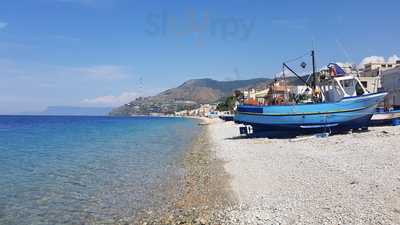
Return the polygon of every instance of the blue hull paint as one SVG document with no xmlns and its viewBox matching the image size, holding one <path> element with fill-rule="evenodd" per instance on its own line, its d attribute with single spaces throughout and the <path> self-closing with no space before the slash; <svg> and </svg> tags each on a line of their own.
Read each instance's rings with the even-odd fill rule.
<svg viewBox="0 0 400 225">
<path fill-rule="evenodd" d="M 329 131 L 335 133 L 360 128 L 367 127 L 370 119 L 375 111 L 376 107 L 383 99 L 386 93 L 377 93 L 351 98 L 343 99 L 339 102 L 329 103 L 307 104 L 276 106 L 249 106 L 243 105 L 239 106 L 234 118 L 234 122 L 246 125 L 251 125 L 255 136 L 262 136 L 266 133 L 271 133 L 294 134 L 292 135 Z"/>
<path fill-rule="evenodd" d="M 223 116 L 219 116 L 219 118 L 225 121 L 233 121 L 234 120 L 234 116 L 232 115 L 225 115 Z"/>
<path fill-rule="evenodd" d="M 251 125 L 253 129 L 253 134 L 247 136 L 254 137 L 262 137 L 279 138 L 283 138 L 294 137 L 299 135 L 312 134 L 324 132 L 335 134 L 342 133 L 354 129 L 359 129 L 368 127 L 371 116 L 366 116 L 359 118 L 342 123 L 338 124 L 327 124 L 329 125 L 312 124 L 306 125 L 313 128 L 302 128 L 305 124 L 298 124 L 276 125 L 266 125 L 262 124 L 246 123 L 246 125 Z"/>
</svg>

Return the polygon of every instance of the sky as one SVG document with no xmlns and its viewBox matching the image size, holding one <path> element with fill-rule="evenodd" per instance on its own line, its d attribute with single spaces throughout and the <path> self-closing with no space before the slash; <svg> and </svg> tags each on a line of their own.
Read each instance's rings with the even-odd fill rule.
<svg viewBox="0 0 400 225">
<path fill-rule="evenodd" d="M 168 88 L 174 87 L 189 79 L 208 78 L 224 80 L 246 79 L 260 77 L 274 77 L 281 69 L 282 62 L 307 54 L 312 49 L 316 50 L 317 67 L 321 68 L 330 62 L 345 62 L 354 64 L 376 60 L 394 59 L 400 54 L 399 31 L 398 27 L 400 2 L 396 0 L 388 1 L 292 1 L 242 0 L 220 1 L 205 0 L 201 1 L 189 0 L 182 1 L 146 0 L 3 0 L 0 5 L 0 114 L 41 111 L 48 106 L 118 106 L 128 102 L 139 96 L 153 95 Z M 308 57 L 302 57 L 308 64 Z"/>
</svg>

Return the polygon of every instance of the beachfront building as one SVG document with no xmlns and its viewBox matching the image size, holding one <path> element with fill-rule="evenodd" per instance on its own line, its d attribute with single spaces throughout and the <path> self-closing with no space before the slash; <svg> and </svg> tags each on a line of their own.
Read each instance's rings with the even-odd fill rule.
<svg viewBox="0 0 400 225">
<path fill-rule="evenodd" d="M 208 117 L 208 114 L 209 116 L 211 112 L 212 113 L 216 111 L 216 107 L 218 107 L 214 104 L 202 104 L 197 110 L 197 116 Z"/>
<path fill-rule="evenodd" d="M 257 102 L 257 104 L 264 104 L 265 102 L 265 98 L 268 94 L 269 90 L 269 88 L 264 89 L 258 90 L 254 89 L 244 90 L 243 92 L 244 100 L 246 101 L 250 101 Z"/>
<path fill-rule="evenodd" d="M 387 92 L 388 92 L 388 94 L 385 99 L 385 107 L 388 108 L 400 108 L 400 66 L 397 66 L 397 67 L 383 71 L 381 75 L 382 79 L 381 77 L 382 89 Z"/>
<path fill-rule="evenodd" d="M 400 66 L 400 60 L 399 60 L 395 62 L 381 62 L 383 63 L 376 62 L 372 62 L 364 65 L 364 70 L 363 68 L 362 74 L 365 76 L 377 76 L 383 71 L 397 67 L 399 64 Z"/>
<path fill-rule="evenodd" d="M 191 110 L 185 110 L 179 111 L 174 113 L 175 116 L 190 116 L 207 117 L 212 114 L 216 111 L 216 107 L 218 107 L 214 104 L 203 104 L 199 106 L 201 107 Z"/>
<path fill-rule="evenodd" d="M 360 81 L 364 87 L 366 89 L 371 93 L 375 93 L 382 89 L 381 81 L 381 77 L 380 75 L 376 76 L 364 76 L 360 75 L 359 78 Z"/>
<path fill-rule="evenodd" d="M 371 93 L 382 91 L 389 92 L 385 99 L 384 104 L 385 108 L 400 108 L 400 59 L 395 62 L 382 62 L 380 63 L 374 62 L 364 65 L 364 69 L 360 70 L 359 74 L 359 78 L 364 87 Z"/>
<path fill-rule="evenodd" d="M 255 98 L 259 104 L 265 104 L 265 95 L 266 97 L 269 91 L 269 88 L 265 88 L 267 89 L 257 91 L 255 95 Z"/>
<path fill-rule="evenodd" d="M 174 115 L 179 117 L 184 116 L 188 116 L 189 112 L 188 114 L 188 110 L 183 110 L 181 111 L 175 112 Z"/>
<path fill-rule="evenodd" d="M 400 66 L 400 60 L 399 60 L 395 62 L 384 62 L 380 63 L 376 62 L 372 62 L 365 65 L 364 64 L 364 69 L 360 70 L 359 74 L 359 78 L 364 87 L 370 92 L 373 93 L 380 91 L 383 88 L 381 83 L 382 79 L 382 73 L 388 70 L 390 70 Z"/>
</svg>

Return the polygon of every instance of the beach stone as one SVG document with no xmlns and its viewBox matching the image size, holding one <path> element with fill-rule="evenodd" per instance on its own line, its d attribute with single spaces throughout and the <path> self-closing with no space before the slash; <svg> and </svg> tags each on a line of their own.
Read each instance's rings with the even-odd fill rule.
<svg viewBox="0 0 400 225">
<path fill-rule="evenodd" d="M 195 225 L 196 224 L 199 225 L 203 225 L 207 223 L 207 222 L 204 218 L 200 217 L 194 220 Z"/>
<path fill-rule="evenodd" d="M 400 212 L 395 209 L 400 201 L 399 176 L 398 178 L 400 152 L 396 144 L 400 136 L 400 129 L 391 127 L 371 127 L 368 132 L 355 132 L 351 134 L 332 135 L 324 139 L 305 139 L 294 143 L 284 139 L 235 139 L 239 134 L 237 125 L 232 123 L 216 122 L 208 127 L 210 131 L 216 156 L 226 162 L 225 168 L 232 177 L 231 186 L 239 201 L 238 207 L 227 214 L 226 224 L 400 224 Z"/>
</svg>

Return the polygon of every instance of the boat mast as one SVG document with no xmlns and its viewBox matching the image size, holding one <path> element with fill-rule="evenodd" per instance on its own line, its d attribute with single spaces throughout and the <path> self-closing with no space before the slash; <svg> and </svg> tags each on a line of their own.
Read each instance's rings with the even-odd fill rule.
<svg viewBox="0 0 400 225">
<path fill-rule="evenodd" d="M 315 52 L 313 49 L 311 52 L 313 72 L 312 71 L 313 80 L 314 78 L 312 85 L 313 92 L 315 91 L 317 84 L 318 86 L 319 80 L 316 75 L 315 60 Z"/>
<path fill-rule="evenodd" d="M 315 60 L 315 51 L 313 50 L 311 51 L 312 63 L 313 70 L 312 75 L 313 79 L 312 86 L 312 93 L 314 101 L 320 101 L 319 97 L 316 96 L 320 94 L 320 90 L 318 90 L 317 91 L 317 87 L 319 87 L 320 83 L 319 75 L 316 71 Z M 318 91 L 318 93 L 316 92 Z"/>
<path fill-rule="evenodd" d="M 287 86 L 286 82 L 285 69 L 283 65 L 282 67 L 282 71 L 284 86 L 284 102 L 286 103 L 288 102 L 287 91 Z"/>
</svg>

